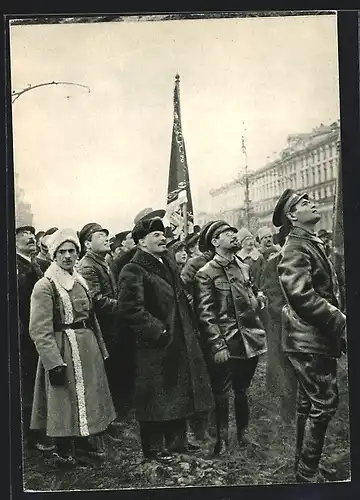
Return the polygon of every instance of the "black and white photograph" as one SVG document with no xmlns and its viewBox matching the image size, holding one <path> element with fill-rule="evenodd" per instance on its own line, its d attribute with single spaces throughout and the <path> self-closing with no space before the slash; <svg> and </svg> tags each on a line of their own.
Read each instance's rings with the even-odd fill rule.
<svg viewBox="0 0 360 500">
<path fill-rule="evenodd" d="M 336 11 L 269 13 L 108 15 L 23 17 L 9 20 L 10 93 L 16 262 L 19 387 L 21 413 L 18 417 L 22 459 L 22 484 L 24 492 L 132 490 L 178 488 L 240 487 L 245 486 L 351 482 L 346 293 L 343 210 L 342 135 L 339 76 L 338 15 Z"/>
</svg>

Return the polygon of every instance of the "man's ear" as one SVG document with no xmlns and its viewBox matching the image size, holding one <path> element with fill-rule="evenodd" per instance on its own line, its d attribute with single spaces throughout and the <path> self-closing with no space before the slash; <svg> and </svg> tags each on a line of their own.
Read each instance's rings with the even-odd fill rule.
<svg viewBox="0 0 360 500">
<path fill-rule="evenodd" d="M 146 239 L 143 238 L 139 239 L 139 244 L 141 248 L 144 248 L 146 245 L 145 240 Z"/>
<path fill-rule="evenodd" d="M 217 248 L 219 244 L 219 240 L 217 238 L 213 238 L 211 241 L 211 244 L 216 248 Z"/>
<path fill-rule="evenodd" d="M 296 212 L 288 212 L 285 217 L 286 217 L 287 220 L 291 223 L 292 223 L 297 220 Z"/>
<path fill-rule="evenodd" d="M 85 249 L 88 250 L 90 248 L 91 242 L 88 240 L 87 239 L 84 243 Z"/>
</svg>

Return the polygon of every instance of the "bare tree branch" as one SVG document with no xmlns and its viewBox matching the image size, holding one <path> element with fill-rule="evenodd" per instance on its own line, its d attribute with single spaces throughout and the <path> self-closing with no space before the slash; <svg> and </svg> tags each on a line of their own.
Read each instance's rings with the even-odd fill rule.
<svg viewBox="0 0 360 500">
<path fill-rule="evenodd" d="M 17 92 L 13 91 L 12 95 L 13 97 L 12 103 L 13 103 L 24 93 L 37 88 L 46 86 L 55 85 L 71 85 L 86 88 L 90 94 L 90 89 L 89 87 L 85 85 L 72 82 L 59 82 L 53 81 L 51 82 L 47 82 L 35 85 L 30 85 L 26 88 L 22 90 Z"/>
</svg>

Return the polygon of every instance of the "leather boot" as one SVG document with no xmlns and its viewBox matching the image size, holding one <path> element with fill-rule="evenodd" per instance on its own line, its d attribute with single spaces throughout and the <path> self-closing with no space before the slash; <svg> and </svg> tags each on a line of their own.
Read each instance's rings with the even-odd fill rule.
<svg viewBox="0 0 360 500">
<path fill-rule="evenodd" d="M 306 421 L 307 419 L 307 415 L 298 413 L 296 416 L 296 434 L 295 453 L 295 457 L 294 468 L 295 474 L 296 474 L 302 448 L 305 428 Z"/>
<path fill-rule="evenodd" d="M 314 477 L 319 474 L 319 464 L 322 453 L 325 437 L 325 436 L 329 421 L 319 420 L 308 418 L 305 424 L 302 448 L 299 459 L 296 474 L 301 479 L 308 479 Z"/>
<path fill-rule="evenodd" d="M 215 399 L 216 408 L 215 408 L 217 431 L 217 441 L 214 448 L 214 455 L 220 457 L 224 455 L 228 452 L 229 440 L 228 436 L 229 430 L 229 400 L 228 396 L 216 396 Z"/>
<path fill-rule="evenodd" d="M 245 433 L 248 426 L 249 420 L 249 409 L 247 395 L 245 389 L 244 391 L 238 392 L 234 394 L 234 404 L 235 416 L 237 432 L 237 436 L 240 447 L 246 446 L 248 443 L 245 437 Z"/>
</svg>

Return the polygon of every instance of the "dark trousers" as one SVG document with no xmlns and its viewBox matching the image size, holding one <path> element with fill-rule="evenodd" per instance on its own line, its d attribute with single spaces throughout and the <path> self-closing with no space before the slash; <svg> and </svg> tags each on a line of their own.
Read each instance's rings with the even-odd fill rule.
<svg viewBox="0 0 360 500">
<path fill-rule="evenodd" d="M 166 450 L 170 451 L 179 451 L 185 448 L 184 447 L 186 442 L 186 432 L 187 428 L 185 419 L 176 419 L 178 420 L 164 421 L 157 421 L 151 422 L 143 421 L 139 421 L 140 429 L 140 434 L 143 453 L 145 457 L 149 457 L 154 453 L 161 452 Z"/>
<path fill-rule="evenodd" d="M 316 474 L 322 454 L 323 446 L 328 425 L 338 407 L 339 399 L 337 380 L 337 360 L 326 356 L 304 353 L 287 353 L 294 370 L 299 384 L 297 402 L 297 430 L 296 441 L 295 470 L 303 476 L 312 476 Z"/>
<path fill-rule="evenodd" d="M 246 359 L 231 358 L 226 362 L 217 364 L 213 363 L 209 366 L 211 382 L 216 404 L 216 415 L 218 431 L 218 439 L 221 433 L 226 440 L 228 423 L 229 403 L 229 395 L 232 388 L 234 393 L 235 415 L 238 438 L 240 439 L 243 433 L 248 426 L 250 411 L 248 403 L 247 392 L 253 378 L 258 362 L 258 356 Z"/>
</svg>

